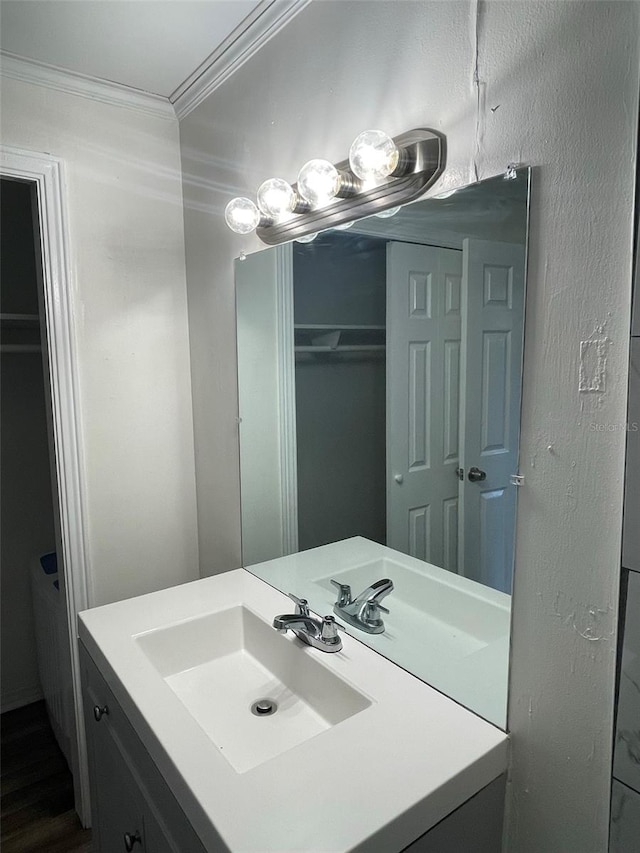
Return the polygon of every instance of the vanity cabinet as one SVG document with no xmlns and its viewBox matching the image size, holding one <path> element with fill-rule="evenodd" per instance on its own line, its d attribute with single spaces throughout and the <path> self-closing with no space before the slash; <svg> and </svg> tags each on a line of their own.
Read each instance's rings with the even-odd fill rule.
<svg viewBox="0 0 640 853">
<path fill-rule="evenodd" d="M 93 845 L 94 853 L 227 853 L 227 846 L 207 847 L 203 845 L 89 654 L 81 643 L 80 652 L 82 671 L 84 711 L 90 774 Z M 469 837 L 474 839 L 474 853 L 500 853 L 505 779 L 503 774 L 405 849 L 405 853 L 462 853 Z"/>
<path fill-rule="evenodd" d="M 91 785 L 91 800 L 93 847 L 94 853 L 201 853 L 207 853 L 166 783 L 133 729 L 121 707 L 87 652 L 81 645 L 81 656 L 84 712 Z"/>
<path fill-rule="evenodd" d="M 344 654 L 326 654 L 273 631 L 273 614 L 285 612 L 290 600 L 251 574 L 239 569 L 145 596 L 86 611 L 79 616 L 80 654 L 91 787 L 95 853 L 356 853 L 500 853 L 507 746 L 506 735 L 347 635 L 343 640 Z M 266 682 L 279 698 L 278 714 L 258 720 L 251 712 L 253 698 L 263 696 Z M 380 772 L 373 773 L 361 755 L 373 742 Z M 326 787 L 305 784 L 314 777 L 333 780 Z M 402 728 L 402 738 L 390 735 Z"/>
</svg>

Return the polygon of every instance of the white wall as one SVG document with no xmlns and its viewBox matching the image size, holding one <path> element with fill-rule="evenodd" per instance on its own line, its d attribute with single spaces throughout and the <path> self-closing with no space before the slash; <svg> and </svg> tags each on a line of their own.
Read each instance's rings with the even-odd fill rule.
<svg viewBox="0 0 640 853">
<path fill-rule="evenodd" d="M 589 430 L 594 412 L 611 422 L 624 421 L 628 364 L 632 190 L 637 123 L 639 7 L 637 3 L 551 2 L 328 2 L 315 1 L 181 124 L 201 560 L 203 573 L 229 569 L 240 560 L 232 258 L 240 252 L 262 248 L 257 238 L 239 238 L 226 229 L 222 216 L 225 204 L 233 194 L 253 194 L 259 182 L 271 174 L 294 180 L 297 168 L 312 155 L 342 160 L 354 135 L 368 126 L 382 126 L 392 135 L 416 126 L 433 126 L 448 135 L 448 167 L 436 191 L 502 172 L 513 161 L 534 165 L 522 435 L 522 468 L 527 480 L 521 494 L 516 565 L 510 723 L 513 733 L 513 767 L 508 798 L 508 850 L 518 853 L 599 853 L 606 848 L 624 449 L 624 434 Z M 579 391 L 580 341 L 606 337 L 605 383 L 599 392 Z M 589 361 L 596 347 L 583 347 Z"/>
<path fill-rule="evenodd" d="M 182 205 L 177 123 L 15 80 L 2 78 L 2 143 L 62 158 L 66 168 L 72 296 L 80 376 L 80 398 L 88 501 L 90 604 L 97 605 L 193 579 L 198 575 L 192 423 L 186 307 Z"/>
</svg>

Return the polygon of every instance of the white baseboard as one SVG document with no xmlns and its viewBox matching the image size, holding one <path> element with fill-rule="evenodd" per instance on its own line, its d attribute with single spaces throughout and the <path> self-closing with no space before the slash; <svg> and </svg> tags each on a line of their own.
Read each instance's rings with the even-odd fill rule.
<svg viewBox="0 0 640 853">
<path fill-rule="evenodd" d="M 43 699 L 43 694 L 39 684 L 15 690 L 3 691 L 0 700 L 0 713 L 4 713 L 24 706 Z"/>
</svg>

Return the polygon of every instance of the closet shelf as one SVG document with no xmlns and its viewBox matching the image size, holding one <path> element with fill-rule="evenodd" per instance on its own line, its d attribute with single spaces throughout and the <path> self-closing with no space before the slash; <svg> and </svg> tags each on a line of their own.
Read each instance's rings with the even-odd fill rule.
<svg viewBox="0 0 640 853">
<path fill-rule="evenodd" d="M 18 328 L 39 326 L 39 314 L 0 313 L 0 323 L 9 327 Z"/>
<path fill-rule="evenodd" d="M 351 352 L 374 351 L 385 351 L 385 345 L 338 345 L 334 347 L 330 346 L 295 346 L 295 352 L 317 353 L 326 352 Z"/>
<path fill-rule="evenodd" d="M 366 331 L 370 330 L 383 331 L 386 329 L 385 325 L 372 325 L 350 324 L 294 324 L 294 330 L 307 330 L 311 331 L 320 330 L 341 330 L 339 331 L 347 330 Z"/>
<path fill-rule="evenodd" d="M 1 334 L 1 345 L 3 353 L 32 352 L 40 351 L 41 342 L 40 329 L 40 319 L 38 314 L 9 313 L 1 312 L 0 316 Z"/>
<path fill-rule="evenodd" d="M 310 353 L 384 351 L 386 342 L 386 331 L 384 325 L 294 324 L 294 337 L 295 351 Z"/>
</svg>

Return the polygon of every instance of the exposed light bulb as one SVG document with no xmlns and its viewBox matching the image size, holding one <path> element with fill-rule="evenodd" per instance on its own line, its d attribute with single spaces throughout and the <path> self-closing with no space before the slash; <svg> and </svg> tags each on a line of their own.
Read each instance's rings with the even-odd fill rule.
<svg viewBox="0 0 640 853">
<path fill-rule="evenodd" d="M 350 148 L 349 157 L 350 168 L 357 177 L 364 181 L 374 181 L 381 180 L 392 174 L 398 165 L 400 157 L 400 151 L 391 137 L 379 130 L 366 130 L 357 136 Z"/>
<path fill-rule="evenodd" d="M 346 230 L 350 228 L 354 225 L 354 221 L 352 220 L 339 225 L 334 226 L 332 230 Z"/>
<path fill-rule="evenodd" d="M 260 210 L 264 214 L 269 217 L 277 220 L 294 211 L 297 203 L 297 196 L 291 185 L 282 179 L 276 178 L 271 178 L 262 183 L 257 192 L 257 203 Z"/>
<path fill-rule="evenodd" d="M 241 234 L 248 234 L 256 228 L 260 222 L 260 212 L 252 200 L 244 197 L 238 197 L 231 200 L 225 208 L 225 220 L 230 229 L 236 233 Z"/>
<path fill-rule="evenodd" d="M 375 214 L 376 217 L 386 219 L 394 216 L 401 210 L 401 206 L 397 206 Z"/>
<path fill-rule="evenodd" d="M 302 243 L 310 243 L 316 239 L 319 233 L 320 232 L 314 232 L 307 235 L 296 238 L 295 242 Z"/>
<path fill-rule="evenodd" d="M 306 163 L 299 172 L 297 186 L 299 194 L 313 207 L 320 207 L 329 202 L 337 195 L 341 187 L 341 179 L 340 174 L 334 165 L 327 160 L 319 159 L 313 159 Z"/>
</svg>

